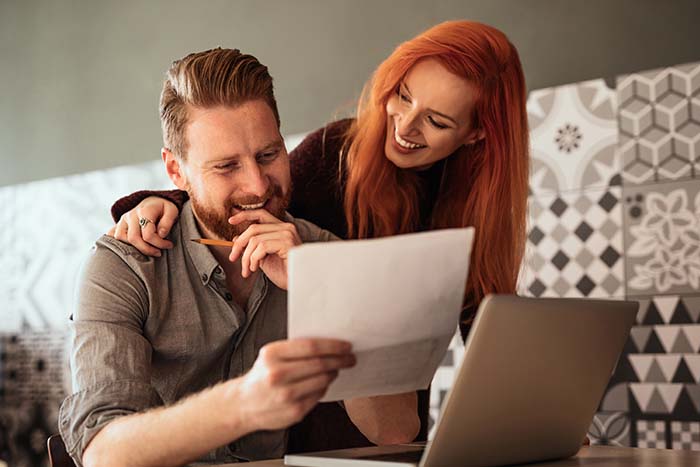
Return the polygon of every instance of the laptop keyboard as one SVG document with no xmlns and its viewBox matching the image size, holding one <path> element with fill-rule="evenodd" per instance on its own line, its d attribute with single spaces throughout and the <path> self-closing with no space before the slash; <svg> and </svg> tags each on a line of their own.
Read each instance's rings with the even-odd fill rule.
<svg viewBox="0 0 700 467">
<path fill-rule="evenodd" d="M 412 462 L 418 464 L 420 461 L 424 451 L 422 450 L 418 450 L 412 451 L 398 453 L 375 455 L 371 455 L 358 457 L 355 459 L 361 459 L 381 461 L 394 462 Z"/>
</svg>

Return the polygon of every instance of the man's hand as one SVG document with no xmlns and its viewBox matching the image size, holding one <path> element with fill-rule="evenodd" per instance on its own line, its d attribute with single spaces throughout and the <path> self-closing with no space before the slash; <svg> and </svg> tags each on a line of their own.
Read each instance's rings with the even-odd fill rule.
<svg viewBox="0 0 700 467">
<path fill-rule="evenodd" d="M 285 428 L 301 420 L 321 399 L 340 370 L 354 366 L 356 361 L 355 357 L 351 352 L 351 343 L 333 339 L 296 339 L 273 342 L 263 347 L 250 371 L 235 381 L 233 397 L 237 399 L 237 406 L 241 407 L 243 419 L 253 425 L 248 427 L 251 431 L 280 429 Z"/>
<path fill-rule="evenodd" d="M 241 274 L 245 279 L 260 268 L 275 285 L 282 289 L 287 289 L 287 266 L 288 252 L 293 247 L 302 243 L 294 224 L 283 222 L 264 209 L 248 211 L 243 211 L 231 217 L 228 222 L 235 225 L 245 222 L 259 222 L 251 225 L 241 235 L 234 238 L 234 244 L 228 259 L 233 262 L 241 258 Z"/>
<path fill-rule="evenodd" d="M 152 196 L 144 199 L 133 209 L 122 215 L 118 223 L 109 230 L 107 234 L 119 240 L 130 244 L 146 255 L 160 257 L 162 249 L 169 249 L 174 246 L 169 240 L 165 239 L 178 217 L 179 213 L 175 204 L 163 198 Z M 139 222 L 143 218 L 149 221 L 142 227 Z"/>
</svg>

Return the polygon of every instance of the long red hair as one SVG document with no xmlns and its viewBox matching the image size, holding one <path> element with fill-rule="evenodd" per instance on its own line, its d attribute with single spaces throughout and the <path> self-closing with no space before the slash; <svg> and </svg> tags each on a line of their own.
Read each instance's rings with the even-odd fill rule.
<svg viewBox="0 0 700 467">
<path fill-rule="evenodd" d="M 437 59 L 451 72 L 468 80 L 478 90 L 473 117 L 474 127 L 483 130 L 484 139 L 460 149 L 446 159 L 440 188 L 430 221 L 431 229 L 474 226 L 476 232 L 466 293 L 470 304 L 478 303 L 487 293 L 514 293 L 525 246 L 529 155 L 525 80 L 517 51 L 502 32 L 490 26 L 470 21 L 450 21 L 435 26 L 401 45 L 379 66 L 370 82 L 366 86 L 357 109 L 357 119 L 349 131 L 345 169 L 347 174 L 344 202 L 349 238 L 378 237 L 415 231 L 420 225 L 419 193 L 415 173 L 397 167 L 386 158 L 384 151 L 387 124 L 386 103 L 410 68 L 420 60 L 427 58 Z"/>
</svg>

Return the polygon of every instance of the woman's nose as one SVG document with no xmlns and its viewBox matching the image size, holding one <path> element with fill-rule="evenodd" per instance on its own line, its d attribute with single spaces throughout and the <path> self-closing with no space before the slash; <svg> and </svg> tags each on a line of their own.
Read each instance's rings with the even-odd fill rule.
<svg viewBox="0 0 700 467">
<path fill-rule="evenodd" d="M 415 109 L 411 109 L 399 113 L 399 117 L 397 120 L 396 125 L 399 135 L 403 136 L 407 136 L 414 135 L 418 132 L 417 124 L 419 113 Z"/>
</svg>

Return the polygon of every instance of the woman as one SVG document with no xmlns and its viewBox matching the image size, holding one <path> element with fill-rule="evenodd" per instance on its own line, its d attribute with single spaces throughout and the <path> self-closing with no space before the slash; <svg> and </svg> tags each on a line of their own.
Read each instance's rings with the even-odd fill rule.
<svg viewBox="0 0 700 467">
<path fill-rule="evenodd" d="M 529 156 L 525 82 L 518 53 L 503 33 L 490 26 L 470 21 L 453 21 L 437 25 L 399 46 L 379 67 L 366 87 L 358 106 L 356 119 L 334 122 L 308 136 L 289 156 L 294 186 L 289 213 L 313 222 L 343 238 L 370 238 L 431 229 L 471 226 L 476 228 L 460 330 L 465 339 L 477 305 L 487 293 L 514 293 L 524 249 Z M 158 254 L 157 248 L 168 246 L 164 238 L 178 213 L 161 198 L 149 198 L 127 214 L 123 214 L 149 195 L 164 196 L 180 207 L 188 196 L 183 191 L 166 192 L 137 192 L 117 202 L 112 210 L 114 218 L 120 218 L 114 232 L 116 238 L 130 242 L 147 254 Z M 322 423 L 324 411 L 342 410 L 335 404 L 321 404 L 302 424 Z M 343 429 L 343 439 L 331 439 L 318 449 L 367 444 L 363 437 L 349 443 Z M 427 433 L 427 395 L 422 393 L 419 402 L 423 440 Z M 149 224 L 142 234 L 137 219 L 144 217 L 157 223 L 158 235 Z"/>
</svg>

